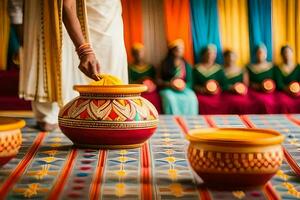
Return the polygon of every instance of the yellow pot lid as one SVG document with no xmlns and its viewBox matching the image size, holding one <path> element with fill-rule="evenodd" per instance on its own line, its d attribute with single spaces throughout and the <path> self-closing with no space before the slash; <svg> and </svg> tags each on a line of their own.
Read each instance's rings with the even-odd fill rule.
<svg viewBox="0 0 300 200">
<path fill-rule="evenodd" d="M 284 139 L 283 135 L 276 131 L 267 129 L 237 128 L 205 128 L 203 129 L 196 129 L 189 131 L 188 136 L 187 134 L 187 139 L 192 142 L 207 143 L 213 144 L 214 143 L 234 144 L 249 145 L 253 146 L 270 145 L 274 145 L 282 143 Z"/>
<path fill-rule="evenodd" d="M 7 131 L 11 130 L 20 129 L 24 127 L 26 123 L 25 122 L 24 120 L 12 118 L 6 117 L 0 117 L 0 131 Z"/>
<path fill-rule="evenodd" d="M 74 86 L 74 90 L 78 91 L 80 93 L 90 93 L 97 94 L 95 93 L 106 94 L 134 94 L 141 93 L 147 91 L 147 86 L 140 84 L 130 84 L 126 85 L 108 85 L 104 86 L 94 85 L 76 85 Z"/>
</svg>

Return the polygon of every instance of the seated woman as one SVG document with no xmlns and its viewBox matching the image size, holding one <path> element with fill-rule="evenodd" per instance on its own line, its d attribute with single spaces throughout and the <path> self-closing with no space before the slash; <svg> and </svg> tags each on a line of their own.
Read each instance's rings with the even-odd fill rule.
<svg viewBox="0 0 300 200">
<path fill-rule="evenodd" d="M 279 111 L 282 113 L 299 113 L 300 111 L 300 88 L 299 84 L 300 78 L 300 67 L 299 63 L 298 65 L 293 62 L 293 51 L 290 46 L 283 46 L 281 49 L 281 55 L 284 63 L 278 66 L 274 69 L 275 72 L 275 79 L 278 92 L 276 94 L 276 98 L 279 102 Z"/>
<path fill-rule="evenodd" d="M 266 60 L 267 56 L 267 50 L 265 45 L 259 45 L 256 50 L 256 63 L 252 63 L 247 66 L 247 68 L 249 75 L 249 96 L 254 102 L 259 114 L 271 114 L 278 113 L 278 106 L 275 99 L 274 92 L 275 88 L 276 88 L 274 80 L 274 69 L 273 64 Z"/>
<path fill-rule="evenodd" d="M 253 105 L 253 102 L 252 102 L 247 94 L 248 92 L 248 84 L 249 80 L 248 75 L 242 68 L 237 66 L 236 64 L 236 60 L 237 56 L 234 52 L 230 50 L 226 50 L 223 54 L 224 60 L 224 69 L 225 75 L 227 79 L 228 88 L 223 94 L 224 101 L 225 101 L 228 106 L 228 114 L 250 114 L 255 113 Z"/>
<path fill-rule="evenodd" d="M 199 109 L 201 114 L 227 114 L 227 105 L 225 105 L 221 98 L 221 90 L 227 90 L 227 83 L 225 75 L 223 70 L 220 65 L 215 63 L 217 53 L 215 45 L 209 45 L 201 51 L 201 63 L 197 64 L 193 70 L 193 74 L 194 88 L 196 92 L 199 104 Z"/>
<path fill-rule="evenodd" d="M 156 72 L 155 68 L 151 65 L 146 63 L 144 57 L 144 45 L 140 43 L 135 43 L 132 48 L 131 54 L 132 52 L 133 61 L 129 66 L 128 72 L 129 74 L 129 83 L 134 84 L 143 84 L 147 86 L 148 87 L 148 91 L 142 94 L 142 96 L 152 102 L 153 104 L 157 109 L 160 114 L 161 112 L 161 106 L 160 97 L 157 90 L 156 77 Z"/>
<path fill-rule="evenodd" d="M 198 102 L 194 92 L 191 88 L 192 86 L 192 71 L 191 66 L 187 63 L 183 57 L 184 49 L 184 43 L 180 38 L 168 44 L 169 50 L 167 56 L 164 60 L 161 67 L 161 84 L 164 89 L 160 91 L 162 99 L 163 110 L 165 114 L 191 115 L 198 115 Z"/>
</svg>

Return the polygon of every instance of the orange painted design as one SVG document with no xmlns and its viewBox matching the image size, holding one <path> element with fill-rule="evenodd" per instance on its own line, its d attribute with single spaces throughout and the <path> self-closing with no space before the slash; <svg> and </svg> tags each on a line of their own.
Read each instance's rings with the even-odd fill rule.
<svg viewBox="0 0 300 200">
<path fill-rule="evenodd" d="M 67 105 L 69 107 L 65 109 L 60 113 L 60 117 L 66 119 L 89 120 L 117 121 L 119 122 L 132 121 L 136 121 L 137 117 L 141 121 L 146 121 L 156 119 L 158 118 L 158 114 L 152 104 L 146 100 L 141 97 L 138 99 L 130 99 L 122 100 L 118 99 L 112 100 L 100 100 L 92 99 L 94 100 L 86 99 L 85 100 L 79 99 L 75 99 L 72 103 Z"/>
<path fill-rule="evenodd" d="M 31 160 L 33 158 L 41 144 L 44 139 L 46 135 L 46 133 L 44 132 L 40 132 L 34 141 L 32 146 L 31 147 L 25 155 L 23 159 L 22 159 L 14 170 L 6 180 L 3 184 L 0 189 L 0 196 L 1 198 L 5 198 L 7 194 L 20 177 L 24 172 Z"/>
<path fill-rule="evenodd" d="M 191 145 L 188 149 L 188 156 L 190 163 L 194 170 L 198 172 L 217 173 L 253 173 L 275 173 L 281 165 L 282 161 L 282 152 L 281 148 L 274 149 L 273 147 L 272 151 L 252 152 L 239 153 L 237 152 L 230 152 L 212 151 L 200 148 Z"/>
<path fill-rule="evenodd" d="M 121 0 L 122 4 L 122 13 L 124 28 L 124 37 L 125 45 L 127 53 L 128 61 L 132 63 L 131 49 L 134 43 L 143 43 L 143 33 L 142 12 L 142 1 L 140 0 Z"/>
<path fill-rule="evenodd" d="M 58 198 L 60 194 L 63 189 L 63 188 L 68 176 L 72 169 L 75 162 L 75 158 L 77 155 L 77 151 L 76 149 L 72 149 L 68 157 L 63 169 L 62 170 L 61 174 L 56 181 L 52 190 L 48 197 L 49 200 L 55 199 L 59 199 Z"/>
<path fill-rule="evenodd" d="M 191 17 L 190 9 L 190 5 L 189 0 L 164 0 L 164 6 L 165 24 L 167 40 L 170 42 L 176 39 L 180 38 L 184 41 L 185 47 L 185 52 L 184 56 L 186 60 L 190 63 L 194 63 L 193 49 L 192 40 L 191 26 L 191 22 L 190 15 Z"/>
<path fill-rule="evenodd" d="M 16 130 L 4 131 L 0 131 L 0 159 L 6 157 L 8 157 L 13 156 L 17 154 L 22 143 L 22 135 L 20 130 L 18 129 Z"/>
</svg>

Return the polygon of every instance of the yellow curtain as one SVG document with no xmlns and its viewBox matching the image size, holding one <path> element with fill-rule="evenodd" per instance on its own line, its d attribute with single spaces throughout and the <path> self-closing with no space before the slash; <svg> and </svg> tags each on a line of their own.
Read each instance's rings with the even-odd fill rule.
<svg viewBox="0 0 300 200">
<path fill-rule="evenodd" d="M 284 45 L 289 44 L 294 50 L 295 54 L 294 59 L 295 57 L 295 62 L 300 62 L 300 34 L 299 36 L 300 30 L 300 0 L 272 0 L 272 23 L 273 29 L 273 58 L 275 63 L 280 63 L 281 61 L 280 52 L 280 48 Z"/>
<path fill-rule="evenodd" d="M 249 38 L 248 23 L 248 19 L 247 0 L 218 0 L 219 19 L 220 27 L 221 42 L 223 50 L 230 49 L 236 52 L 238 59 L 237 64 L 240 66 L 245 66 L 249 62 L 250 58 Z"/>
<path fill-rule="evenodd" d="M 10 23 L 9 17 L 8 14 L 8 0 L 1 0 L 0 3 L 0 45 L 1 43 L 0 52 L 0 70 L 4 70 L 6 69 L 7 59 L 7 53 L 9 41 Z"/>
</svg>

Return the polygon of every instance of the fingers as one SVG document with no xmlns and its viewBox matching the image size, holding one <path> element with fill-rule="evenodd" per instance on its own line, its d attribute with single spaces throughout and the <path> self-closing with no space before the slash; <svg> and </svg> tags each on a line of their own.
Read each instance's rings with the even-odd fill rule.
<svg viewBox="0 0 300 200">
<path fill-rule="evenodd" d="M 98 76 L 97 77 L 98 72 L 97 67 L 97 63 L 95 62 L 91 63 L 89 63 L 89 71 L 91 75 L 90 77 L 96 81 L 100 80 Z"/>
<path fill-rule="evenodd" d="M 100 66 L 97 60 L 94 56 L 95 55 L 88 55 L 82 59 L 80 65 L 79 64 L 79 69 L 87 76 L 92 79 L 96 81 L 100 80 L 100 78 L 96 75 L 98 75 L 100 70 Z"/>
<path fill-rule="evenodd" d="M 90 77 L 89 76 L 88 74 L 89 74 L 86 67 L 81 63 L 80 64 L 78 68 L 80 69 L 81 73 L 82 71 L 86 76 Z"/>
</svg>

